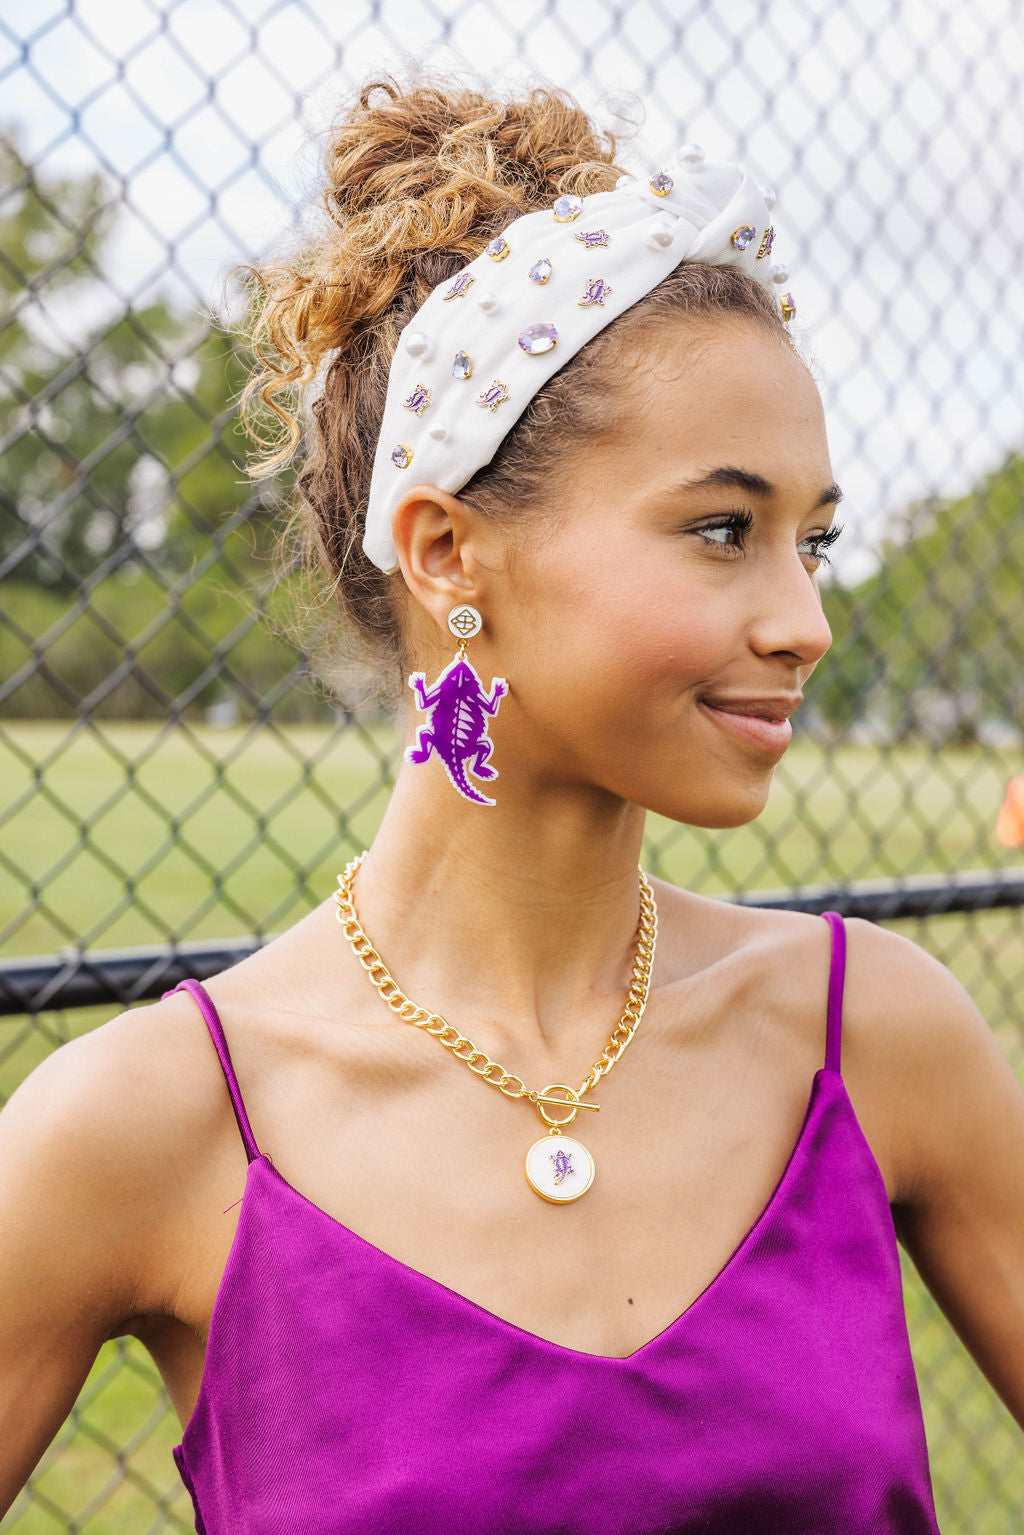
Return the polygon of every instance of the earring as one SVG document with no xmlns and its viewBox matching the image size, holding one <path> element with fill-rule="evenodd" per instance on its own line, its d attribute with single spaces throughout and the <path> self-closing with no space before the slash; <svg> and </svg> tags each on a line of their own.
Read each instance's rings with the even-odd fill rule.
<svg viewBox="0 0 1024 1535">
<path fill-rule="evenodd" d="M 497 803 L 481 794 L 467 777 L 467 764 L 478 778 L 489 781 L 498 777 L 498 770 L 488 763 L 494 746 L 488 735 L 488 719 L 494 717 L 509 686 L 504 678 L 492 678 L 491 694 L 485 693 L 482 680 L 466 657 L 467 641 L 479 633 L 484 623 L 476 608 L 466 605 L 452 609 L 448 616 L 448 628 L 460 640 L 456 656 L 428 690 L 423 671 L 411 674 L 409 684 L 417 696 L 419 709 L 430 714 L 429 722 L 418 727 L 416 744 L 403 753 L 409 763 L 425 763 L 433 751 L 438 755 L 455 789 L 469 801 L 486 806 Z"/>
</svg>

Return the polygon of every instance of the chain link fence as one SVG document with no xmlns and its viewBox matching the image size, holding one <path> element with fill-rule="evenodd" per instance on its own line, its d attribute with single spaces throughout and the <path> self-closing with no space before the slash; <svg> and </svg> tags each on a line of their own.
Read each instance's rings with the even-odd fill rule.
<svg viewBox="0 0 1024 1535">
<path fill-rule="evenodd" d="M 856 8 L 830 0 L 527 0 L 513 8 L 463 0 L 5 0 L 0 16 L 0 738 L 0 1101 L 58 1044 L 188 974 L 209 975 L 325 898 L 345 860 L 370 842 L 393 777 L 396 741 L 353 669 L 328 693 L 286 633 L 291 582 L 271 574 L 280 503 L 247 487 L 234 411 L 246 364 L 232 331 L 231 263 L 257 257 L 300 220 L 321 130 L 342 98 L 372 75 L 423 59 L 441 74 L 480 75 L 499 86 L 540 77 L 569 88 L 602 121 L 646 119 L 625 160 L 643 167 L 687 138 L 747 163 L 778 191 L 778 222 L 804 343 L 827 400 L 835 471 L 847 493 L 846 530 L 822 583 L 835 643 L 812 680 L 767 810 L 752 826 L 712 833 L 651 820 L 646 865 L 705 894 L 859 912 L 899 927 L 949 965 L 976 999 L 1016 1068 L 1024 1074 L 1021 1015 L 1024 809 L 1024 423 L 1022 144 L 1019 130 L 1024 44 L 1013 0 L 863 0 Z M 169 1454 L 181 1431 L 150 1358 L 132 1338 L 106 1344 L 74 1410 L 0 1529 L 26 1535 L 191 1529 L 190 1511 Z M 942 1528 L 999 1535 L 1018 1528 L 1024 1501 L 1022 1437 L 904 1260 L 909 1323 L 919 1372 Z"/>
</svg>

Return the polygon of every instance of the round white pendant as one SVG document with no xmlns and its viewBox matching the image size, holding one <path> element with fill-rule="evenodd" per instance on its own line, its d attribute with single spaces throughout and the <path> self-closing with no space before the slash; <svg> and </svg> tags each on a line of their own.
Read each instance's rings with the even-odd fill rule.
<svg viewBox="0 0 1024 1535">
<path fill-rule="evenodd" d="M 580 1198 L 592 1185 L 595 1174 L 595 1164 L 590 1152 L 579 1142 L 568 1135 L 545 1135 L 532 1145 L 526 1155 L 525 1168 L 527 1180 L 538 1195 L 553 1203 L 568 1203 Z"/>
</svg>

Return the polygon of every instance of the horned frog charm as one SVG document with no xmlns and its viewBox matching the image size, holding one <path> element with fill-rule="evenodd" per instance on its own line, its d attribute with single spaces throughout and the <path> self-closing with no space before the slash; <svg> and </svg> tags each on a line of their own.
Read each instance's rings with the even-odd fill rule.
<svg viewBox="0 0 1024 1535">
<path fill-rule="evenodd" d="M 449 629 L 460 638 L 458 654 L 428 689 L 423 672 L 410 675 L 409 684 L 416 694 L 419 708 L 431 715 L 428 723 L 418 726 L 416 744 L 405 751 L 405 759 L 411 763 L 424 763 L 436 752 L 457 792 L 473 803 L 492 806 L 497 802 L 483 795 L 468 778 L 467 767 L 481 780 L 489 781 L 498 777 L 498 770 L 489 764 L 494 745 L 488 734 L 488 719 L 495 717 L 509 686 L 504 678 L 493 678 L 489 695 L 471 663 L 465 657 L 466 643 L 482 628 L 482 619 L 475 609 L 465 606 L 453 610 L 448 617 Z"/>
</svg>

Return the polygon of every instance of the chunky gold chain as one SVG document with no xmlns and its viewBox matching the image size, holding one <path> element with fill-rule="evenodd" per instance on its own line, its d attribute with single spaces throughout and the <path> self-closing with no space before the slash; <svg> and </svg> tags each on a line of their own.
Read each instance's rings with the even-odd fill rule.
<svg viewBox="0 0 1024 1535">
<path fill-rule="evenodd" d="M 571 1123 L 580 1098 L 608 1073 L 632 1040 L 646 1008 L 657 935 L 657 911 L 651 887 L 643 870 L 639 868 L 641 910 L 634 963 L 626 1005 L 602 1053 L 577 1090 L 557 1088 L 570 1096 L 563 1099 L 550 1098 L 551 1089 L 529 1090 L 521 1077 L 505 1070 L 442 1017 L 412 1002 L 400 989 L 360 925 L 352 895 L 353 878 L 366 857 L 365 852 L 348 863 L 335 894 L 336 916 L 359 962 L 386 1005 L 400 1018 L 434 1036 L 474 1073 L 509 1098 L 525 1098 L 534 1104 L 547 1124 Z M 544 1104 L 564 1104 L 571 1116 L 563 1121 L 552 1120 L 544 1110 Z"/>
</svg>

